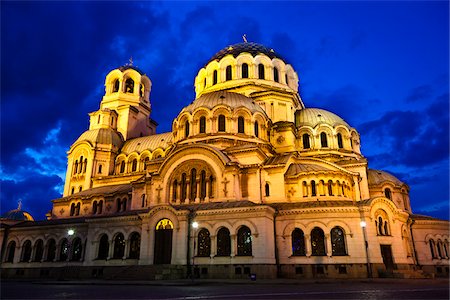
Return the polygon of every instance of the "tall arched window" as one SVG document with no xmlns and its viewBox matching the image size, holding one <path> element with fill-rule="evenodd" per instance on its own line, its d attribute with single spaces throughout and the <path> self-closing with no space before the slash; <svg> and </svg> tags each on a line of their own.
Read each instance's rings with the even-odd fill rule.
<svg viewBox="0 0 450 300">
<path fill-rule="evenodd" d="M 75 214 L 77 217 L 80 213 L 80 210 L 81 204 L 82 203 L 78 202 L 75 207 Z"/>
<path fill-rule="evenodd" d="M 224 115 L 219 115 L 218 120 L 218 131 L 221 132 L 225 132 L 226 128 L 225 117 Z"/>
<path fill-rule="evenodd" d="M 328 194 L 329 196 L 333 196 L 333 185 L 332 180 L 329 180 L 328 183 Z"/>
<path fill-rule="evenodd" d="M 76 160 L 74 164 L 73 171 L 74 176 L 78 171 L 78 161 Z"/>
<path fill-rule="evenodd" d="M 443 256 L 441 246 L 442 248 L 442 242 L 439 240 L 438 240 L 436 245 L 437 247 L 438 257 L 440 258 L 444 258 Z"/>
<path fill-rule="evenodd" d="M 302 183 L 302 187 L 303 197 L 307 197 L 308 196 L 308 192 L 307 185 L 306 181 L 303 181 Z"/>
<path fill-rule="evenodd" d="M 145 207 L 146 205 L 146 196 L 147 195 L 143 194 L 141 196 L 141 207 Z"/>
<path fill-rule="evenodd" d="M 200 180 L 200 199 L 202 199 L 202 200 L 206 198 L 206 185 L 207 187 L 206 180 L 206 171 L 204 170 L 201 171 Z"/>
<path fill-rule="evenodd" d="M 316 196 L 317 195 L 316 188 L 316 184 L 314 180 L 312 181 L 311 182 L 311 194 L 312 196 Z"/>
<path fill-rule="evenodd" d="M 385 197 L 391 200 L 392 200 L 392 197 L 391 190 L 388 188 L 387 187 L 384 191 Z"/>
<path fill-rule="evenodd" d="M 218 73 L 217 70 L 214 70 L 213 75 L 213 85 L 217 84 Z"/>
<path fill-rule="evenodd" d="M 430 239 L 429 242 L 430 249 L 432 258 L 434 259 L 437 258 L 435 250 L 435 244 L 434 240 Z"/>
<path fill-rule="evenodd" d="M 258 78 L 261 79 L 265 79 L 265 73 L 264 66 L 263 64 L 259 64 L 258 67 Z"/>
<path fill-rule="evenodd" d="M 204 87 L 205 89 L 207 84 L 207 80 L 205 77 L 204 80 L 204 84 L 203 82 Z"/>
<path fill-rule="evenodd" d="M 285 81 L 287 86 L 289 84 L 288 77 L 287 73 L 285 76 Z"/>
<path fill-rule="evenodd" d="M 120 83 L 118 79 L 117 78 L 114 82 L 113 87 L 113 92 L 118 92 L 119 90 L 119 85 Z"/>
<path fill-rule="evenodd" d="M 345 241 L 345 237 L 343 229 L 339 227 L 334 227 L 331 231 L 332 252 L 333 257 L 334 256 L 342 256 L 347 255 L 346 250 Z"/>
<path fill-rule="evenodd" d="M 197 175 L 196 170 L 194 167 L 191 171 L 190 186 L 190 200 L 195 200 L 197 196 Z"/>
<path fill-rule="evenodd" d="M 120 173 L 124 173 L 125 171 L 125 161 L 121 161 L 120 168 Z"/>
<path fill-rule="evenodd" d="M 187 197 L 187 178 L 186 173 L 183 173 L 181 179 L 181 201 L 184 202 Z"/>
<path fill-rule="evenodd" d="M 189 121 L 186 121 L 185 124 L 184 128 L 185 130 L 185 137 L 186 139 L 189 135 L 189 130 L 190 132 L 189 125 Z"/>
<path fill-rule="evenodd" d="M 75 213 L 75 203 L 72 203 L 70 207 L 70 216 L 73 216 Z"/>
<path fill-rule="evenodd" d="M 42 240 L 43 239 L 40 239 L 36 241 L 35 244 L 34 249 L 35 247 L 35 253 L 34 258 L 33 260 L 38 262 L 42 260 L 44 251 L 44 244 Z"/>
<path fill-rule="evenodd" d="M 259 125 L 258 121 L 255 121 L 254 126 L 254 133 L 256 137 L 259 137 Z"/>
<path fill-rule="evenodd" d="M 47 244 L 47 254 L 46 261 L 54 261 L 56 257 L 56 252 L 57 248 L 56 246 L 56 242 L 54 239 L 50 239 Z"/>
<path fill-rule="evenodd" d="M 306 134 L 306 133 L 302 135 L 303 147 L 305 149 L 310 149 L 310 138 L 309 134 Z"/>
<path fill-rule="evenodd" d="M 200 116 L 199 125 L 199 133 L 205 133 L 206 131 L 206 117 L 202 116 L 201 118 Z"/>
<path fill-rule="evenodd" d="M 141 241 L 140 234 L 136 232 L 133 232 L 130 236 L 130 243 L 129 258 L 134 259 L 139 259 L 140 253 L 140 243 Z"/>
<path fill-rule="evenodd" d="M 265 195 L 266 197 L 270 196 L 270 187 L 269 183 L 266 183 L 265 186 Z"/>
<path fill-rule="evenodd" d="M 109 245 L 108 236 L 105 234 L 103 234 L 100 239 L 98 251 L 97 259 L 107 259 L 109 251 Z"/>
<path fill-rule="evenodd" d="M 178 181 L 175 179 L 172 186 L 172 200 L 175 201 L 177 200 L 177 195 L 178 197 L 177 193 L 178 185 Z"/>
<path fill-rule="evenodd" d="M 121 259 L 124 257 L 125 251 L 125 242 L 124 237 L 122 233 L 118 233 L 115 237 L 114 239 L 113 250 L 113 258 L 116 259 Z"/>
<path fill-rule="evenodd" d="M 137 159 L 134 159 L 132 162 L 132 172 L 135 172 L 137 169 Z"/>
<path fill-rule="evenodd" d="M 32 251 L 32 247 L 31 242 L 32 241 L 29 240 L 25 241 L 22 247 L 22 257 L 21 261 L 24 262 L 29 262 L 31 258 Z"/>
<path fill-rule="evenodd" d="M 80 159 L 80 161 L 78 165 L 78 173 L 82 173 L 83 167 L 83 156 L 81 156 Z"/>
<path fill-rule="evenodd" d="M 232 78 L 232 68 L 231 66 L 227 66 L 226 69 L 226 81 L 231 80 Z"/>
<path fill-rule="evenodd" d="M 98 206 L 97 201 L 94 201 L 92 207 L 92 213 L 95 214 L 97 213 L 97 204 Z"/>
<path fill-rule="evenodd" d="M 311 232 L 311 243 L 312 255 L 315 256 L 324 256 L 326 255 L 325 246 L 325 238 L 323 230 L 317 227 L 315 227 Z"/>
<path fill-rule="evenodd" d="M 80 238 L 78 237 L 72 241 L 72 255 L 71 260 L 74 261 L 80 261 L 82 256 L 82 242 Z"/>
<path fill-rule="evenodd" d="M 251 232 L 249 228 L 245 226 L 243 226 L 238 230 L 237 237 L 237 255 L 240 256 L 251 256 L 252 254 L 252 241 Z"/>
<path fill-rule="evenodd" d="M 322 132 L 320 135 L 321 143 L 321 147 L 328 147 L 327 136 L 325 132 Z"/>
<path fill-rule="evenodd" d="M 217 236 L 217 256 L 230 256 L 231 252 L 231 244 L 230 233 L 228 229 L 224 227 L 223 227 L 218 231 Z"/>
<path fill-rule="evenodd" d="M 11 241 L 8 245 L 7 249 L 6 262 L 14 262 L 15 251 L 16 247 L 16 243 L 15 241 Z"/>
<path fill-rule="evenodd" d="M 389 230 L 389 225 L 386 217 L 378 216 L 378 217 L 375 222 L 377 229 L 377 234 L 385 236 L 390 235 Z"/>
<path fill-rule="evenodd" d="M 98 203 L 97 208 L 97 212 L 98 214 L 102 214 L 103 202 L 103 200 L 100 200 Z"/>
<path fill-rule="evenodd" d="M 242 63 L 242 76 L 240 77 L 244 78 L 248 78 L 249 76 L 248 77 L 249 72 L 248 68 L 248 64 L 244 63 L 243 65 Z"/>
<path fill-rule="evenodd" d="M 62 261 L 66 261 L 68 259 L 69 251 L 69 244 L 67 240 L 67 239 L 64 238 L 61 242 L 60 247 L 59 256 L 59 260 Z"/>
<path fill-rule="evenodd" d="M 292 233 L 291 235 L 292 249 L 292 255 L 295 256 L 305 256 L 306 254 L 305 247 L 304 234 L 302 230 L 298 228 L 295 228 Z"/>
<path fill-rule="evenodd" d="M 244 133 L 244 119 L 241 115 L 239 118 L 238 116 L 238 133 Z"/>
<path fill-rule="evenodd" d="M 134 83 L 133 79 L 129 78 L 128 78 L 125 83 L 125 92 L 128 93 L 133 93 L 134 91 Z"/>
<path fill-rule="evenodd" d="M 198 247 L 197 256 L 202 257 L 209 257 L 211 253 L 211 243 L 210 234 L 208 230 L 204 228 L 199 231 L 198 236 Z"/>
<path fill-rule="evenodd" d="M 102 174 L 102 167 L 101 163 L 98 167 L 98 173 L 101 174 Z"/>
<path fill-rule="evenodd" d="M 279 73 L 277 68 L 275 67 L 273 70 L 274 81 L 277 82 L 279 82 Z"/>
<path fill-rule="evenodd" d="M 342 149 L 343 147 L 343 143 L 342 134 L 340 133 L 337 134 L 338 148 Z"/>
<path fill-rule="evenodd" d="M 443 243 L 443 244 L 445 255 L 448 259 L 449 257 L 448 252 L 448 248 L 447 244 L 448 246 L 448 242 L 446 239 Z"/>
</svg>

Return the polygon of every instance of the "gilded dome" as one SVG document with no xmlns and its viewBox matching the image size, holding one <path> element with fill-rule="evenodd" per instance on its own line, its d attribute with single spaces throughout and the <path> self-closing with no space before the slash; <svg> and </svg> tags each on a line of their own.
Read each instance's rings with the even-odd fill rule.
<svg viewBox="0 0 450 300">
<path fill-rule="evenodd" d="M 249 42 L 245 42 L 243 43 L 239 43 L 232 45 L 227 46 L 215 54 L 205 65 L 206 67 L 210 62 L 215 61 L 220 61 L 224 57 L 231 54 L 236 58 L 239 54 L 244 53 L 250 53 L 253 57 L 259 54 L 263 54 L 267 56 L 271 59 L 278 58 L 284 61 L 286 61 L 272 49 L 257 43 Z"/>
<path fill-rule="evenodd" d="M 254 100 L 241 94 L 229 92 L 221 91 L 217 91 L 204 94 L 195 100 L 189 105 L 184 108 L 181 112 L 189 112 L 191 113 L 197 109 L 197 108 L 204 107 L 211 109 L 219 105 L 224 105 L 229 107 L 235 109 L 243 107 L 248 109 L 252 113 L 259 112 L 266 116 L 265 112 L 259 105 L 254 102 Z"/>
<path fill-rule="evenodd" d="M 308 126 L 315 127 L 320 124 L 327 124 L 333 127 L 340 125 L 346 126 L 347 128 L 351 128 L 342 118 L 333 113 L 323 109 L 315 108 L 305 108 L 296 112 L 296 126 L 299 127 L 304 126 Z"/>
<path fill-rule="evenodd" d="M 11 210 L 2 215 L 2 218 L 10 220 L 21 221 L 34 221 L 34 218 L 29 213 L 18 208 L 18 209 Z"/>
<path fill-rule="evenodd" d="M 404 183 L 397 178 L 391 174 L 385 171 L 370 169 L 368 169 L 368 181 L 369 185 L 381 185 L 385 182 L 390 182 L 395 184 L 396 185 L 403 185 Z"/>
<path fill-rule="evenodd" d="M 121 151 L 123 153 L 129 154 L 135 151 L 139 153 L 145 150 L 153 151 L 159 148 L 164 150 L 168 148 L 172 142 L 173 138 L 172 132 L 168 132 L 166 133 L 158 134 L 142 137 L 136 138 L 126 141 Z"/>
<path fill-rule="evenodd" d="M 79 143 L 77 142 L 87 141 L 93 144 L 111 144 L 117 147 L 121 147 L 123 143 L 122 137 L 119 133 L 114 130 L 110 128 L 97 128 L 99 129 L 94 129 L 86 131 L 78 138 L 74 144 Z"/>
</svg>

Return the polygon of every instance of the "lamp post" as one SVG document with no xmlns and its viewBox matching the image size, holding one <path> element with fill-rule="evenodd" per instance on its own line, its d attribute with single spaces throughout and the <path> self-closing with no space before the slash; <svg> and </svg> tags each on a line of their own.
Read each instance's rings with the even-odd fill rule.
<svg viewBox="0 0 450 300">
<path fill-rule="evenodd" d="M 366 262 L 367 274 L 368 278 L 370 278 L 372 277 L 372 273 L 370 265 L 368 248 L 368 244 L 366 231 L 366 227 L 367 225 L 365 221 L 361 221 L 360 224 L 361 227 L 363 232 L 364 241 L 364 245 L 366 257 Z"/>
<path fill-rule="evenodd" d="M 193 238 L 194 238 L 193 250 L 192 259 L 193 271 L 192 278 L 194 279 L 195 275 L 196 277 L 195 270 L 195 264 L 196 246 L 196 232 L 199 226 L 199 223 L 195 221 L 192 224 L 192 226 L 194 230 Z"/>
</svg>

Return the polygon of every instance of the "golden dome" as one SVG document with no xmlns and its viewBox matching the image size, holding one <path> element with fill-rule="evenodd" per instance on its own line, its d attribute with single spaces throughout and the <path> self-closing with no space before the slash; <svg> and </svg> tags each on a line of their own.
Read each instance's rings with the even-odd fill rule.
<svg viewBox="0 0 450 300">
<path fill-rule="evenodd" d="M 368 181 L 369 185 L 380 185 L 384 183 L 385 182 L 390 182 L 395 184 L 396 185 L 403 185 L 404 183 L 397 178 L 391 174 L 385 171 L 370 169 L 368 169 Z"/>
<path fill-rule="evenodd" d="M 142 137 L 136 138 L 126 141 L 121 151 L 123 153 L 128 154 L 135 151 L 139 153 L 145 150 L 153 151 L 159 148 L 164 150 L 168 148 L 173 140 L 173 136 L 172 132 L 166 132 L 168 133 L 157 134 L 149 136 Z"/>
<path fill-rule="evenodd" d="M 333 113 L 323 109 L 315 108 L 305 108 L 296 112 L 296 126 L 299 127 L 304 126 L 308 126 L 315 127 L 320 124 L 327 124 L 333 127 L 340 125 L 342 125 L 350 129 L 351 128 L 349 124 L 345 122 L 342 118 Z"/>
<path fill-rule="evenodd" d="M 123 143 L 122 138 L 119 133 L 112 129 L 108 128 L 97 128 L 99 129 L 94 129 L 86 131 L 78 138 L 74 144 L 79 143 L 77 142 L 87 141 L 93 144 L 111 144 L 119 148 Z"/>
</svg>

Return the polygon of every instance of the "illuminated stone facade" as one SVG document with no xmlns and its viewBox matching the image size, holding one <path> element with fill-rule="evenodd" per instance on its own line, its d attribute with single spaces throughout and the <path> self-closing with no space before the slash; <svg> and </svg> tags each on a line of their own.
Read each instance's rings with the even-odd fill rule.
<svg viewBox="0 0 450 300">
<path fill-rule="evenodd" d="M 3 276 L 60 276 L 68 266 L 73 271 L 70 276 L 81 277 L 154 279 L 165 278 L 183 278 L 192 272 L 201 278 L 245 278 L 252 272 L 263 278 L 285 277 L 292 278 L 330 277 L 335 278 L 378 276 L 415 277 L 448 275 L 449 249 L 449 230 L 447 221 L 412 214 L 408 186 L 387 172 L 368 169 L 368 163 L 360 151 L 360 137 L 357 131 L 337 115 L 322 109 L 306 108 L 298 92 L 298 75 L 290 65 L 272 49 L 253 43 L 242 43 L 227 47 L 216 54 L 198 73 L 195 82 L 196 99 L 182 110 L 172 123 L 172 132 L 156 134 L 156 123 L 150 119 L 151 109 L 150 98 L 151 80 L 132 64 L 113 70 L 106 76 L 105 93 L 98 111 L 90 113 L 90 128 L 77 139 L 68 152 L 68 163 L 63 198 L 53 200 L 53 208 L 46 221 L 28 221 L 2 226 L 2 244 Z"/>
</svg>

